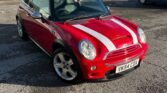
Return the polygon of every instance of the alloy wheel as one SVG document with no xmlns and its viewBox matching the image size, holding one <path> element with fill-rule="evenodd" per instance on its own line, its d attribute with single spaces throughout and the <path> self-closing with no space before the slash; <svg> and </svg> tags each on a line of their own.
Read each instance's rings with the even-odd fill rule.
<svg viewBox="0 0 167 93">
<path fill-rule="evenodd" d="M 23 30 L 21 22 L 18 20 L 17 19 L 17 23 L 18 35 L 21 37 L 23 37 Z"/>
<path fill-rule="evenodd" d="M 58 76 L 67 81 L 71 81 L 75 79 L 76 78 L 78 74 L 76 70 L 74 70 L 73 65 L 74 67 L 74 63 L 72 59 L 68 54 L 64 52 L 59 52 L 61 53 L 57 53 L 54 57 L 53 63 L 54 67 L 55 70 L 58 75 Z"/>
</svg>

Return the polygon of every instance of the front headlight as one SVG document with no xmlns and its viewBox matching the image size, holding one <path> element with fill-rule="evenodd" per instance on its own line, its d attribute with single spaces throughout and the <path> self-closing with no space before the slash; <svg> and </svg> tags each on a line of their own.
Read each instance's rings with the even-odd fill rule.
<svg viewBox="0 0 167 93">
<path fill-rule="evenodd" d="M 140 39 L 142 43 L 146 43 L 146 36 L 144 32 L 141 28 L 138 28 L 138 32 Z"/>
<path fill-rule="evenodd" d="M 96 50 L 92 43 L 90 41 L 86 40 L 82 40 L 79 44 L 79 50 L 82 55 L 87 59 L 89 60 L 93 60 L 96 56 Z"/>
</svg>

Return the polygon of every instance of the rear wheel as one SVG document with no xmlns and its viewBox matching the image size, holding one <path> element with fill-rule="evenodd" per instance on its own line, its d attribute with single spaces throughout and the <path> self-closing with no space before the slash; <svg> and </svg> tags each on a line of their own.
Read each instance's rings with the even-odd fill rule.
<svg viewBox="0 0 167 93">
<path fill-rule="evenodd" d="M 71 54 L 60 48 L 61 49 L 58 49 L 56 50 L 54 55 L 53 58 L 53 66 L 55 71 L 58 76 L 59 77 L 64 81 L 72 83 L 79 83 L 81 79 L 80 78 L 80 73 L 81 75 L 78 64 L 74 58 L 74 57 L 71 56 Z"/>
<path fill-rule="evenodd" d="M 18 36 L 23 39 L 27 39 L 28 37 L 26 33 L 25 32 L 24 27 L 20 20 L 20 19 L 15 20 L 17 21 L 17 28 Z"/>
</svg>

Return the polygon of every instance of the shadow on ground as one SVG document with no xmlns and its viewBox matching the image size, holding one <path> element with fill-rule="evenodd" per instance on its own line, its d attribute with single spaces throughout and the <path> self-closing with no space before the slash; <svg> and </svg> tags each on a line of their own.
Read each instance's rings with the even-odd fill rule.
<svg viewBox="0 0 167 93">
<path fill-rule="evenodd" d="M 0 83 L 3 84 L 25 85 L 32 86 L 52 87 L 58 87 L 71 86 L 72 84 L 65 83 L 56 76 L 50 58 L 35 45 L 31 40 L 27 40 L 25 41 L 20 39 L 17 35 L 17 28 L 15 24 L 0 24 L 0 49 Z M 113 77 L 109 79 L 111 80 L 102 80 L 98 81 L 98 80 L 91 81 L 87 81 L 87 83 L 101 83 L 114 80 L 122 77 L 124 75 L 118 75 L 116 76 L 111 76 Z M 83 80 L 80 84 L 84 83 L 84 81 Z"/>
<path fill-rule="evenodd" d="M 35 86 L 54 87 L 59 87 L 68 86 L 72 85 L 70 84 L 65 83 L 58 79 L 58 77 L 56 76 L 54 71 L 52 67 L 52 63 L 50 61 L 51 58 L 50 58 L 43 52 L 30 40 L 25 41 L 20 39 L 17 35 L 17 28 L 15 24 L 0 24 L 0 84 L 9 84 L 24 85 Z"/>
</svg>

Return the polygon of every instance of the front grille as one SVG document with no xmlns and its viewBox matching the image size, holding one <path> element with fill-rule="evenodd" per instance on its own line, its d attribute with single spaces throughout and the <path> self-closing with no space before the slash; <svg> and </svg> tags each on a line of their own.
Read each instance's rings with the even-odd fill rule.
<svg viewBox="0 0 167 93">
<path fill-rule="evenodd" d="M 142 47 L 138 44 L 132 46 L 130 46 L 126 48 L 120 49 L 117 50 L 109 53 L 106 59 L 110 59 L 118 57 L 125 56 L 129 54 L 133 53 L 140 50 L 141 48 Z"/>
</svg>

